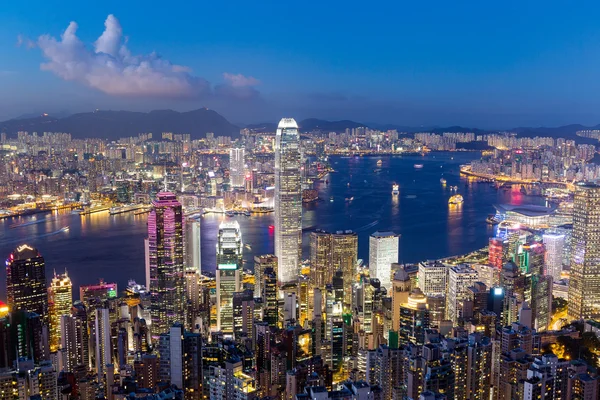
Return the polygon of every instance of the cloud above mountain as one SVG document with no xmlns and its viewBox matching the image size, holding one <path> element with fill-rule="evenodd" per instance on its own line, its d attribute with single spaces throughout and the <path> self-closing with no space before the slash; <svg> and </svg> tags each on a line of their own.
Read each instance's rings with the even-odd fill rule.
<svg viewBox="0 0 600 400">
<path fill-rule="evenodd" d="M 146 55 L 133 55 L 127 47 L 127 38 L 123 36 L 123 30 L 117 18 L 111 14 L 105 20 L 105 29 L 92 46 L 88 46 L 80 40 L 77 34 L 78 25 L 75 21 L 70 23 L 59 39 L 46 34 L 39 37 L 36 44 L 47 61 L 41 64 L 41 70 L 50 72 L 67 81 L 74 81 L 112 96 L 129 97 L 189 99 L 208 98 L 216 94 L 244 98 L 259 93 L 252 87 L 259 83 L 255 78 L 225 73 L 224 78 L 225 82 L 216 86 L 214 90 L 206 79 L 193 75 L 189 67 L 171 63 L 154 52 Z"/>
</svg>

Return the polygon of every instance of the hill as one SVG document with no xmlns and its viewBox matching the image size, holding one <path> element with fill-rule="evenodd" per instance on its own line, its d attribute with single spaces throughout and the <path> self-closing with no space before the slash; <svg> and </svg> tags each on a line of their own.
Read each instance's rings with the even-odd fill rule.
<svg viewBox="0 0 600 400">
<path fill-rule="evenodd" d="M 213 132 L 217 135 L 239 137 L 239 128 L 228 121 L 215 111 L 204 108 L 186 112 L 179 112 L 171 110 L 156 110 L 148 113 L 125 111 L 111 111 L 99 110 L 92 112 L 74 114 L 63 118 L 58 118 L 48 115 L 31 118 L 16 119 L 0 122 L 0 131 L 14 134 L 19 131 L 40 132 L 64 132 L 69 133 L 75 138 L 87 138 L 94 137 L 114 140 L 122 137 L 135 136 L 140 133 L 151 132 L 158 136 L 161 132 L 190 133 L 193 139 L 205 138 L 207 132 Z"/>
</svg>

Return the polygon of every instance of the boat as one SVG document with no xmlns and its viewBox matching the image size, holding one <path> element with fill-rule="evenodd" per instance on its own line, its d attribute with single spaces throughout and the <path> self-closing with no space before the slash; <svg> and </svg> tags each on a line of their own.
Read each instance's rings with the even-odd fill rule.
<svg viewBox="0 0 600 400">
<path fill-rule="evenodd" d="M 459 205 L 463 203 L 464 201 L 464 199 L 462 195 L 458 194 L 451 196 L 448 202 L 451 205 Z"/>
<path fill-rule="evenodd" d="M 332 195 L 330 198 L 330 202 L 334 202 L 334 198 Z"/>
<path fill-rule="evenodd" d="M 392 189 L 392 194 L 395 195 L 399 195 L 399 185 L 397 184 L 393 184 Z"/>
<path fill-rule="evenodd" d="M 489 214 L 487 218 L 486 217 L 486 222 L 491 225 L 496 225 L 501 221 L 499 221 L 496 219 L 494 214 Z"/>
<path fill-rule="evenodd" d="M 440 180 L 440 182 L 444 185 L 447 183 L 446 179 L 442 177 Z"/>
<path fill-rule="evenodd" d="M 382 169 L 381 168 L 377 168 L 373 170 L 374 173 L 378 173 L 382 171 Z"/>
<path fill-rule="evenodd" d="M 347 201 L 353 201 L 354 199 L 353 195 L 352 197 L 346 198 L 344 199 Z"/>
<path fill-rule="evenodd" d="M 67 232 L 69 231 L 69 227 L 67 226 L 62 228 L 57 232 Z"/>
<path fill-rule="evenodd" d="M 250 215 L 251 217 L 251 213 L 247 210 L 245 210 L 241 213 L 244 215 L 249 217 Z"/>
<path fill-rule="evenodd" d="M 423 164 L 414 164 L 414 168 L 417 169 L 421 169 L 423 168 Z"/>
<path fill-rule="evenodd" d="M 380 158 L 377 162 L 377 166 L 380 167 L 382 166 L 382 161 Z"/>
<path fill-rule="evenodd" d="M 226 216 L 231 217 L 233 217 L 235 214 L 235 212 L 231 211 L 227 211 L 225 212 Z"/>
</svg>

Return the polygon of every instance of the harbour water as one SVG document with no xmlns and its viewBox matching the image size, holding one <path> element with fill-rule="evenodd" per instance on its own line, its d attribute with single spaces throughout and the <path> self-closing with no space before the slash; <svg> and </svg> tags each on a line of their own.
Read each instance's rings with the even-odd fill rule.
<svg viewBox="0 0 600 400">
<path fill-rule="evenodd" d="M 485 246 L 494 229 L 485 222 L 487 215 L 494 212 L 493 203 L 541 204 L 542 198 L 522 195 L 516 185 L 510 191 L 496 190 L 490 183 L 475 183 L 459 176 L 459 166 L 479 157 L 479 153 L 432 153 L 426 156 L 332 157 L 330 161 L 335 171 L 315 185 L 321 200 L 303 207 L 303 252 L 306 259 L 309 255 L 309 233 L 313 229 L 336 230 L 355 230 L 359 236 L 359 257 L 368 263 L 368 236 L 376 231 L 391 231 L 400 234 L 400 262 L 414 262 L 465 253 Z M 144 242 L 147 214 L 137 215 L 130 213 L 110 215 L 107 211 L 86 216 L 69 213 L 55 215 L 41 214 L 14 219 L 0 220 L 0 257 L 6 257 L 18 244 L 27 243 L 36 247 L 45 256 L 48 277 L 55 271 L 60 272 L 67 270 L 74 284 L 74 297 L 78 298 L 78 286 L 97 282 L 99 278 L 119 284 L 119 290 L 124 289 L 129 278 L 144 284 Z M 218 225 L 223 220 L 239 220 L 245 246 L 244 267 L 253 269 L 253 255 L 273 253 L 273 213 L 259 215 L 230 217 L 212 213 L 202 217 L 202 255 L 203 271 L 214 271 Z M 448 198 L 457 193 L 465 197 L 462 206 L 448 206 Z M 5 270 L 0 272 L 0 299 L 5 299 Z M 399 184 L 399 195 L 392 195 L 392 184 Z M 423 164 L 423 168 L 415 168 L 414 164 Z M 439 180 L 443 177 L 446 181 L 445 185 Z M 382 166 L 376 166 L 380 158 Z"/>
</svg>

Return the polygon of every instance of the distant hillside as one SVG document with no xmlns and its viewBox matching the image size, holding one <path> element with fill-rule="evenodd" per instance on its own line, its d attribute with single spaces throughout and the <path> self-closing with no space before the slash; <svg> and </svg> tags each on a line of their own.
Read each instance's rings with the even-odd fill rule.
<svg viewBox="0 0 600 400">
<path fill-rule="evenodd" d="M 347 129 L 352 129 L 358 127 L 367 127 L 368 125 L 353 121 L 348 120 L 334 121 L 323 120 L 314 118 L 308 118 L 310 119 L 305 119 L 298 122 L 299 127 L 302 132 L 323 131 L 321 132 L 343 132 Z M 278 124 L 271 122 L 266 122 L 264 123 L 258 123 L 246 125 L 246 128 L 251 129 L 257 132 L 275 132 Z"/>
<path fill-rule="evenodd" d="M 161 132 L 190 133 L 193 139 L 205 138 L 207 132 L 213 132 L 217 135 L 223 135 L 235 137 L 239 137 L 239 128 L 229 122 L 222 116 L 213 110 L 205 109 L 199 109 L 187 112 L 178 112 L 171 110 L 156 110 L 148 113 L 124 111 L 99 111 L 75 114 L 62 118 L 56 118 L 52 116 L 43 116 L 32 118 L 16 119 L 0 122 L 0 131 L 13 134 L 19 131 L 39 132 L 63 132 L 70 133 L 75 138 L 87 138 L 94 137 L 114 140 L 123 137 L 134 136 L 140 133 L 151 132 L 158 136 Z"/>
</svg>

